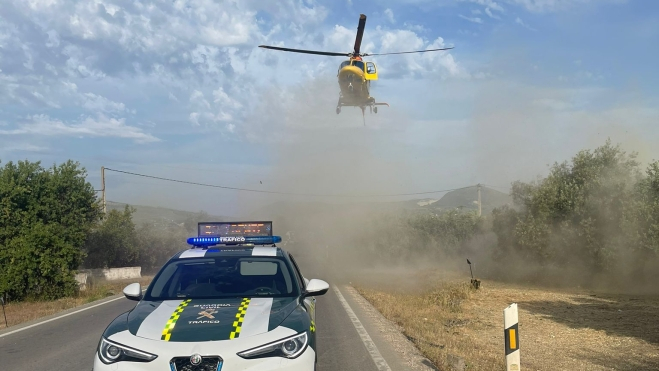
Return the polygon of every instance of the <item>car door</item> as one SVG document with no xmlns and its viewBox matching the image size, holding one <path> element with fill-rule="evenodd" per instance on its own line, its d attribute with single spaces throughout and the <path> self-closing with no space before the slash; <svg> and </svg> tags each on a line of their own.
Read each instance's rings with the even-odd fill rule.
<svg viewBox="0 0 659 371">
<path fill-rule="evenodd" d="M 304 300 L 305 305 L 308 310 L 309 315 L 312 322 L 312 326 L 316 327 L 315 326 L 315 315 L 316 297 L 306 297 Z M 303 290 L 306 290 L 306 286 L 308 285 L 309 281 L 306 277 L 304 277 L 299 268 L 293 256 L 289 253 L 289 257 L 292 262 L 298 278 L 300 286 Z"/>
</svg>

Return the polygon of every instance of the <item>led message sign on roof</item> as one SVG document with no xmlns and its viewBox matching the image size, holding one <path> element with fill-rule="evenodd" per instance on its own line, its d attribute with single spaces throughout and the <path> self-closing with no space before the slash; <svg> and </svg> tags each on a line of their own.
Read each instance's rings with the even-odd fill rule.
<svg viewBox="0 0 659 371">
<path fill-rule="evenodd" d="M 272 221 L 256 222 L 251 221 L 249 222 L 204 222 L 198 223 L 198 237 L 238 237 L 259 236 L 263 237 L 272 236 Z"/>
</svg>

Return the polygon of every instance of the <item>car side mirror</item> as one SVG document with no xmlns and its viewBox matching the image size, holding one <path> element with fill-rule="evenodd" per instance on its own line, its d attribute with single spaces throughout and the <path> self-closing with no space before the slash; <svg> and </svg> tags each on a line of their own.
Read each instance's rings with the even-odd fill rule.
<svg viewBox="0 0 659 371">
<path fill-rule="evenodd" d="M 142 299 L 142 294 L 141 287 L 140 283 L 132 283 L 124 288 L 123 291 L 124 295 L 130 300 L 138 301 Z"/>
<path fill-rule="evenodd" d="M 329 289 L 329 284 L 323 280 L 317 279 L 311 279 L 308 284 L 306 288 L 306 292 L 304 293 L 304 297 L 313 296 L 317 296 L 324 295 Z"/>
</svg>

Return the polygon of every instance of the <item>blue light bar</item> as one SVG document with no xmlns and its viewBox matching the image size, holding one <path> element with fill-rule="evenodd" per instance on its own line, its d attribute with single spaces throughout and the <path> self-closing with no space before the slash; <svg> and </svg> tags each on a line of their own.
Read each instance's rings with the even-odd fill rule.
<svg viewBox="0 0 659 371">
<path fill-rule="evenodd" d="M 233 236 L 231 237 L 192 237 L 187 239 L 187 243 L 196 246 L 212 246 L 220 244 L 230 245 L 243 244 L 265 245 L 269 244 L 273 244 L 281 242 L 281 236 Z"/>
</svg>

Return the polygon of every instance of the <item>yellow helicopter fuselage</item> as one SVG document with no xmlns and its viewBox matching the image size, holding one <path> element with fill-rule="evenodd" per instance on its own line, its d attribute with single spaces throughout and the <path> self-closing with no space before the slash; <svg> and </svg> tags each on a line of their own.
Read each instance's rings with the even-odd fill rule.
<svg viewBox="0 0 659 371">
<path fill-rule="evenodd" d="M 374 100 L 370 95 L 370 81 L 378 79 L 375 63 L 371 62 L 365 62 L 358 58 L 353 58 L 343 62 L 339 67 L 337 75 L 339 84 L 341 91 L 341 105 L 346 106 L 365 106 L 371 104 Z"/>
</svg>

